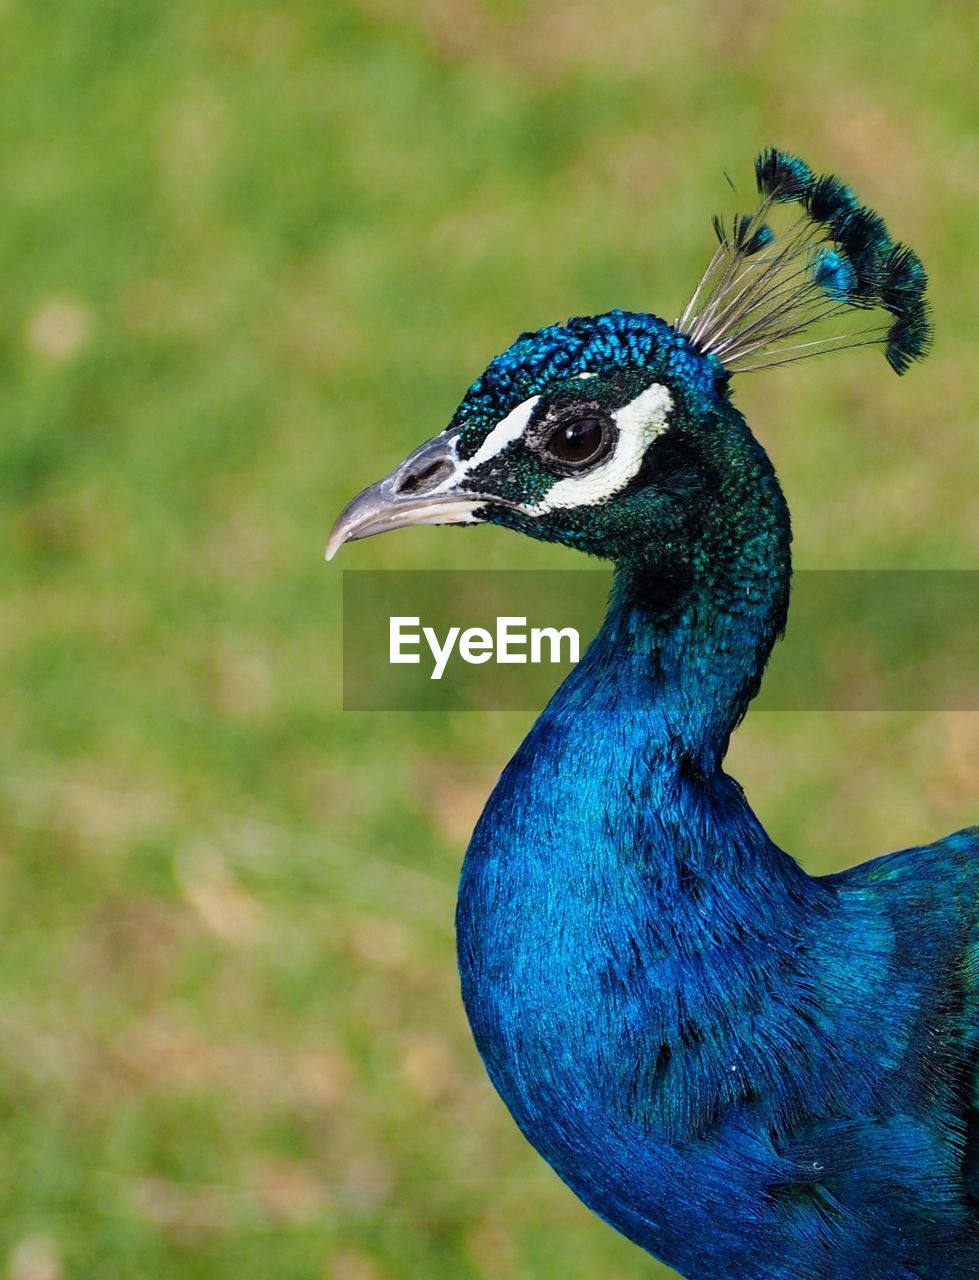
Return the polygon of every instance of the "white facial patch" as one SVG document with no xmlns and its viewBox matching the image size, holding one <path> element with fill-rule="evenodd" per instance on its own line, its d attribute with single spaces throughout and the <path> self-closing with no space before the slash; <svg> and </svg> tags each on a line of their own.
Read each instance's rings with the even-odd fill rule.
<svg viewBox="0 0 979 1280">
<path fill-rule="evenodd" d="M 668 389 L 660 384 L 652 384 L 630 402 L 623 406 L 612 415 L 618 430 L 618 438 L 612 451 L 598 466 L 579 477 L 571 476 L 558 480 L 539 503 L 521 508 L 529 515 L 541 515 L 553 510 L 596 505 L 609 501 L 625 488 L 640 470 L 645 453 L 652 441 L 667 430 L 673 401 Z"/>
<path fill-rule="evenodd" d="M 453 472 L 430 492 L 434 495 L 458 484 L 481 465 L 495 457 L 522 436 L 528 425 L 534 409 L 542 397 L 538 394 L 520 403 L 496 424 L 473 455 L 465 460 L 459 460 L 454 441 L 452 451 Z"/>
<path fill-rule="evenodd" d="M 499 422 L 487 436 L 473 456 L 465 462 L 465 471 L 471 471 L 498 455 L 509 445 L 520 438 L 526 429 L 534 410 L 540 399 L 540 395 L 535 395 L 519 404 Z"/>
</svg>

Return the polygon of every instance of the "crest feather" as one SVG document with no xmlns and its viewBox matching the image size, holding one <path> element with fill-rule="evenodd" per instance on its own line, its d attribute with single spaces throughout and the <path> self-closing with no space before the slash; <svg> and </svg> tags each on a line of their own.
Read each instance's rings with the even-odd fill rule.
<svg viewBox="0 0 979 1280">
<path fill-rule="evenodd" d="M 712 354 L 730 371 L 761 368 L 852 346 L 883 345 L 889 364 L 900 374 L 927 352 L 932 334 L 925 295 L 927 277 L 919 258 L 910 248 L 893 240 L 881 215 L 861 203 L 852 188 L 834 175 L 817 175 L 803 159 L 770 146 L 755 159 L 755 173 L 760 202 L 754 213 L 712 219 L 719 246 L 676 327 L 701 351 Z M 840 320 L 841 328 L 834 336 L 796 343 L 788 341 L 825 320 Z M 777 206 L 798 206 L 798 215 L 781 235 L 769 223 Z M 845 323 L 858 313 L 877 309 L 888 313 L 888 320 L 855 328 Z"/>
</svg>

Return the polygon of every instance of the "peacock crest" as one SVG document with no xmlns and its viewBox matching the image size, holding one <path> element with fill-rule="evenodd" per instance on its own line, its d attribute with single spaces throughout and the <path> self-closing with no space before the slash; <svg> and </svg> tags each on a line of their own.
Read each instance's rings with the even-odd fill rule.
<svg viewBox="0 0 979 1280">
<path fill-rule="evenodd" d="M 908 246 L 892 240 L 882 216 L 861 202 L 851 187 L 832 174 L 818 175 L 800 158 L 772 147 L 760 152 L 754 166 L 760 202 L 754 212 L 712 219 L 719 246 L 675 327 L 701 352 L 712 355 L 731 372 L 764 368 L 854 346 L 883 345 L 888 363 L 899 374 L 927 353 L 932 334 L 925 294 L 927 278 L 920 259 Z M 805 341 L 792 341 L 823 322 L 833 322 L 834 333 Z M 771 224 L 791 208 L 796 215 L 780 233 Z"/>
</svg>

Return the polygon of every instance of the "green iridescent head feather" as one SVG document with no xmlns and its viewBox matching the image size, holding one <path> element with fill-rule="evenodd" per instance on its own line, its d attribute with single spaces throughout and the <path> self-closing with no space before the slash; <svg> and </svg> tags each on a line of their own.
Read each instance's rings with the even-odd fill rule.
<svg viewBox="0 0 979 1280">
<path fill-rule="evenodd" d="M 708 268 L 679 319 L 672 325 L 648 312 L 611 311 L 524 333 L 489 364 L 469 389 L 446 430 L 414 452 L 393 474 L 351 503 L 338 522 L 330 545 L 410 523 L 497 523 L 619 562 L 640 558 L 705 574 L 727 544 L 744 540 L 748 509 L 779 508 L 766 458 L 728 396 L 732 375 L 853 346 L 880 345 L 898 374 L 926 352 L 930 338 L 924 269 L 915 252 L 891 238 L 884 220 L 835 175 L 819 175 L 797 157 L 770 147 L 756 159 L 757 208 L 713 223 L 718 243 Z M 801 337 L 816 325 L 831 325 L 829 336 Z M 787 530 L 777 521 L 768 532 L 783 542 Z"/>
</svg>

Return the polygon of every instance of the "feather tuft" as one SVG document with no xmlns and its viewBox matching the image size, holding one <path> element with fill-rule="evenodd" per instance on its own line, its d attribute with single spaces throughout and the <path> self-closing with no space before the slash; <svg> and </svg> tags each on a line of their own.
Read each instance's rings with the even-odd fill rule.
<svg viewBox="0 0 979 1280">
<path fill-rule="evenodd" d="M 904 244 L 892 244 L 884 264 L 884 275 L 881 293 L 882 306 L 896 314 L 919 305 L 923 300 L 928 278 L 918 255 Z"/>
<path fill-rule="evenodd" d="M 927 276 L 915 252 L 893 241 L 882 216 L 860 202 L 853 189 L 834 175 L 817 176 L 804 160 L 770 146 L 756 158 L 755 170 L 761 201 L 754 213 L 712 219 L 719 246 L 676 326 L 698 350 L 711 354 L 729 371 L 759 368 L 854 345 L 882 345 L 890 365 L 899 374 L 928 351 L 931 331 L 925 295 Z M 794 343 L 786 341 L 827 320 L 839 321 L 842 329 L 829 337 Z M 798 216 L 781 234 L 771 226 L 771 216 L 779 205 L 798 205 Z M 877 309 L 888 313 L 888 320 L 875 326 L 846 327 L 855 314 Z"/>
<path fill-rule="evenodd" d="M 842 302 L 849 302 L 858 286 L 857 272 L 849 259 L 834 250 L 826 248 L 819 252 L 814 266 L 813 277 L 828 296 Z"/>
<path fill-rule="evenodd" d="M 766 224 L 758 225 L 753 215 L 734 215 L 730 236 L 720 216 L 713 215 L 712 224 L 719 244 L 722 248 L 736 250 L 745 256 L 751 256 L 770 244 L 774 238 L 774 231 Z"/>
<path fill-rule="evenodd" d="M 758 156 L 755 163 L 756 180 L 759 193 L 764 197 L 781 202 L 799 200 L 807 194 L 815 180 L 812 170 L 802 159 L 770 146 Z"/>
<path fill-rule="evenodd" d="M 928 305 L 925 299 L 927 277 L 919 256 L 906 245 L 892 244 L 884 266 L 884 277 L 881 293 L 881 304 L 895 318 L 887 333 L 886 357 L 896 372 L 903 373 L 911 362 L 926 355 L 931 345 L 932 333 Z"/>
<path fill-rule="evenodd" d="M 916 312 L 900 316 L 894 322 L 888 330 L 885 352 L 889 364 L 899 375 L 904 373 L 913 361 L 924 357 L 930 349 L 932 340 L 932 328 L 926 310 L 923 306 Z"/>
<path fill-rule="evenodd" d="M 883 261 L 892 243 L 882 216 L 867 207 L 859 207 L 832 220 L 829 226 L 834 242 L 852 265 L 857 277 L 857 288 L 854 293 L 854 304 L 859 299 L 871 305 L 878 299 L 883 277 Z"/>
<path fill-rule="evenodd" d="M 814 222 L 828 224 L 859 208 L 859 201 L 852 189 L 839 179 L 832 175 L 824 175 L 816 180 L 805 195 L 805 208 Z"/>
<path fill-rule="evenodd" d="M 751 215 L 743 215 L 740 222 L 738 240 L 743 253 L 748 256 L 759 252 L 773 242 L 775 237 L 772 229 L 768 224 L 755 225 Z"/>
</svg>

